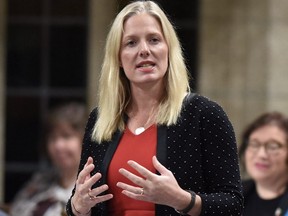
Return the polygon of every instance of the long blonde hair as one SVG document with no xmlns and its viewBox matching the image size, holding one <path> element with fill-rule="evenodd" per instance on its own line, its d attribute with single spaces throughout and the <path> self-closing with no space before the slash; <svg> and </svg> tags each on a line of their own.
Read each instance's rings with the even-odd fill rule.
<svg viewBox="0 0 288 216">
<path fill-rule="evenodd" d="M 99 143 L 111 140 L 114 132 L 118 130 L 123 131 L 125 127 L 124 116 L 128 105 L 131 99 L 131 95 L 129 81 L 120 67 L 119 54 L 124 24 L 127 19 L 134 15 L 142 13 L 146 13 L 156 18 L 159 22 L 162 28 L 163 34 L 168 46 L 169 54 L 169 62 L 168 69 L 165 76 L 165 89 L 164 96 L 159 106 L 157 116 L 156 123 L 161 124 L 170 125 L 175 124 L 180 114 L 184 94 L 190 91 L 189 84 L 189 78 L 187 69 L 184 60 L 181 46 L 173 26 L 159 6 L 154 1 L 137 1 L 127 5 L 116 17 L 107 36 L 104 59 L 101 72 L 99 83 L 98 117 L 91 138 Z"/>
</svg>

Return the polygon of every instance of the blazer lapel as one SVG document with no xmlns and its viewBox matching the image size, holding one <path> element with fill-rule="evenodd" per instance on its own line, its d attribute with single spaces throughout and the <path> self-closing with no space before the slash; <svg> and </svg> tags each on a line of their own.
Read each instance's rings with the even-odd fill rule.
<svg viewBox="0 0 288 216">
<path fill-rule="evenodd" d="M 102 171 L 103 179 L 104 182 L 107 182 L 107 173 L 109 165 L 116 150 L 120 141 L 120 139 L 122 136 L 123 132 L 121 132 L 118 130 L 117 130 L 112 138 L 111 142 L 107 143 L 108 147 L 106 153 L 104 157 L 101 171 Z M 128 115 L 124 114 L 123 118 L 125 123 L 126 124 L 128 120 Z"/>
<path fill-rule="evenodd" d="M 162 165 L 166 166 L 167 160 L 167 127 L 163 125 L 159 125 L 157 129 L 157 145 L 156 154 L 157 158 Z"/>
<path fill-rule="evenodd" d="M 103 177 L 103 180 L 106 184 L 107 180 L 107 173 L 109 165 L 116 150 L 123 132 L 117 131 L 114 135 L 111 142 L 107 143 L 108 147 L 106 153 L 104 157 L 103 162 L 101 169 Z"/>
</svg>

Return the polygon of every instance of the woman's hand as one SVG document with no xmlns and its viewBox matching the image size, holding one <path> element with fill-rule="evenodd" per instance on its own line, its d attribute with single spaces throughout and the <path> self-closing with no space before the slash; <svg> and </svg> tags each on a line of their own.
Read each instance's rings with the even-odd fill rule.
<svg viewBox="0 0 288 216">
<path fill-rule="evenodd" d="M 89 213 L 92 207 L 96 205 L 98 203 L 106 201 L 112 198 L 114 196 L 111 194 L 107 194 L 99 196 L 97 196 L 108 189 L 108 185 L 105 184 L 99 187 L 92 189 L 91 188 L 101 177 L 101 173 L 96 173 L 96 174 L 92 176 L 89 174 L 93 171 L 94 167 L 93 161 L 92 157 L 89 157 L 82 171 L 79 173 L 78 178 L 76 181 L 76 187 L 75 192 L 71 200 L 72 209 L 75 215 L 79 215 L 80 214 L 84 215 Z"/>
<path fill-rule="evenodd" d="M 130 172 L 123 168 L 119 170 L 120 173 L 131 181 L 138 186 L 133 186 L 122 182 L 118 182 L 117 186 L 123 189 L 122 193 L 131 198 L 139 200 L 146 201 L 169 206 L 178 209 L 185 208 L 185 205 L 188 205 L 190 197 L 189 193 L 182 189 L 178 184 L 174 176 L 171 171 L 167 169 L 157 160 L 156 156 L 153 156 L 152 160 L 154 168 L 161 174 L 159 175 L 153 173 L 144 167 L 140 165 L 136 162 L 132 160 L 128 161 L 128 166 L 129 165 L 138 172 L 142 176 L 138 176 Z"/>
</svg>

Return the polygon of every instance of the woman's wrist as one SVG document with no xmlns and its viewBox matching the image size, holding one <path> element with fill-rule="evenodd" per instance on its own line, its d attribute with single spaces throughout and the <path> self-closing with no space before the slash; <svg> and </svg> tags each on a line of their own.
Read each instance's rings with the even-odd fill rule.
<svg viewBox="0 0 288 216">
<path fill-rule="evenodd" d="M 78 209 L 76 208 L 73 202 L 73 199 L 71 199 L 70 203 L 71 201 L 71 204 L 72 210 L 75 216 L 86 216 L 90 215 L 91 209 L 88 210 L 90 211 L 82 212 Z"/>
<path fill-rule="evenodd" d="M 187 215 L 187 213 L 191 211 L 191 209 L 195 206 L 196 198 L 196 194 L 195 192 L 190 190 L 186 190 L 186 192 L 188 192 L 190 197 L 188 198 L 190 199 L 189 203 L 185 205 L 185 207 L 177 209 L 175 209 L 177 213 L 179 213 L 181 215 Z"/>
</svg>

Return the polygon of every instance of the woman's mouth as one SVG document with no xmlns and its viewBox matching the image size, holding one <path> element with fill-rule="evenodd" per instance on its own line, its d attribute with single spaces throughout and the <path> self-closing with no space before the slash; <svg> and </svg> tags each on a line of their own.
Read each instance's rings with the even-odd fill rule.
<svg viewBox="0 0 288 216">
<path fill-rule="evenodd" d="M 255 163 L 255 166 L 257 169 L 264 170 L 268 169 L 270 167 L 266 164 L 260 163 Z"/>
<path fill-rule="evenodd" d="M 153 67 L 156 65 L 154 64 L 140 64 L 142 65 L 137 65 L 137 68 L 142 68 L 149 67 Z"/>
<path fill-rule="evenodd" d="M 141 63 L 136 66 L 139 71 L 144 72 L 146 73 L 151 72 L 153 71 L 156 64 L 152 63 Z"/>
</svg>

